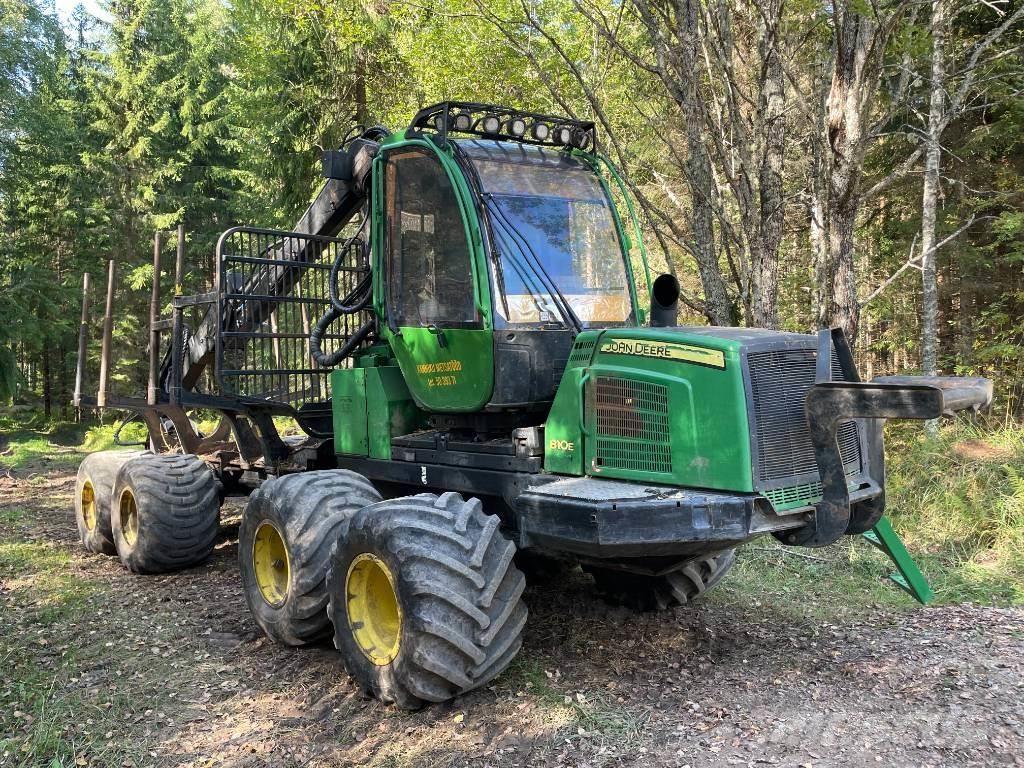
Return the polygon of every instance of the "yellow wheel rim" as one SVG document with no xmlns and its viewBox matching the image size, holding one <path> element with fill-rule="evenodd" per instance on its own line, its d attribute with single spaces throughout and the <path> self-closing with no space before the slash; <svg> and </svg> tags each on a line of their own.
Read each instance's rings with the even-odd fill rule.
<svg viewBox="0 0 1024 768">
<path fill-rule="evenodd" d="M 81 491 L 81 502 L 82 516 L 85 527 L 90 531 L 95 529 L 97 520 L 95 491 L 93 486 L 90 481 L 86 480 Z"/>
<path fill-rule="evenodd" d="M 284 603 L 287 597 L 290 585 L 290 563 L 286 546 L 282 535 L 278 528 L 270 522 L 264 521 L 256 528 L 252 559 L 257 586 L 263 599 L 271 606 L 278 607 Z"/>
<path fill-rule="evenodd" d="M 375 665 L 382 666 L 390 663 L 398 656 L 400 641 L 401 611 L 390 570 L 380 558 L 368 553 L 362 553 L 355 558 L 349 568 L 346 580 L 346 600 L 348 621 L 355 640 L 362 651 Z"/>
<path fill-rule="evenodd" d="M 136 500 L 132 492 L 126 489 L 122 493 L 119 503 L 119 512 L 122 536 L 126 543 L 133 546 L 137 542 L 139 526 L 138 511 Z"/>
</svg>

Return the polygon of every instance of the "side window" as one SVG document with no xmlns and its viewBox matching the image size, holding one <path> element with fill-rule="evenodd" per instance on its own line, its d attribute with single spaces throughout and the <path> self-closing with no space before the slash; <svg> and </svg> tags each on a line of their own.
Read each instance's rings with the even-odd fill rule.
<svg viewBox="0 0 1024 768">
<path fill-rule="evenodd" d="M 385 190 L 387 221 L 388 299 L 393 318 L 398 325 L 417 326 L 474 323 L 476 319 L 470 249 L 454 189 L 438 159 L 427 151 L 412 149 L 391 154 L 386 165 Z"/>
</svg>

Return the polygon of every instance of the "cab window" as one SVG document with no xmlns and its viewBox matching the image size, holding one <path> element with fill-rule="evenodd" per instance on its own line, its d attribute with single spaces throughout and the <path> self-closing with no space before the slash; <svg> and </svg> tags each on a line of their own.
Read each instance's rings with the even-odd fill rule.
<svg viewBox="0 0 1024 768">
<path fill-rule="evenodd" d="M 471 252 L 457 198 L 449 178 L 436 156 L 423 149 L 398 150 L 388 158 L 385 175 L 385 199 L 387 223 L 388 295 L 392 319 L 400 326 L 457 326 L 474 325 L 477 320 L 471 265 Z"/>
</svg>

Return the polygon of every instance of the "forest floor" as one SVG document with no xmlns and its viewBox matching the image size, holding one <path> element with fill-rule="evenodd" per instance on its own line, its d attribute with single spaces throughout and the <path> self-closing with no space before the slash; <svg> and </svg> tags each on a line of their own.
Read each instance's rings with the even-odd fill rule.
<svg viewBox="0 0 1024 768">
<path fill-rule="evenodd" d="M 115 558 L 85 554 L 78 546 L 71 507 L 78 450 L 47 443 L 47 450 L 16 457 L 13 445 L 0 450 L 0 584 L 0 766 L 347 766 L 765 766 L 1024 766 L 1024 608 L 958 604 L 921 608 L 885 581 L 886 562 L 861 540 L 821 551 L 791 554 L 760 539 L 741 550 L 738 567 L 701 605 L 661 614 L 639 614 L 606 606 L 595 597 L 590 579 L 578 571 L 565 583 L 531 585 L 525 597 L 531 612 L 523 649 L 514 665 L 484 690 L 416 713 L 401 712 L 360 696 L 329 644 L 303 649 L 280 648 L 263 638 L 248 615 L 238 576 L 236 535 L 241 506 L 226 505 L 221 540 L 208 564 L 170 576 L 132 577 Z"/>
</svg>

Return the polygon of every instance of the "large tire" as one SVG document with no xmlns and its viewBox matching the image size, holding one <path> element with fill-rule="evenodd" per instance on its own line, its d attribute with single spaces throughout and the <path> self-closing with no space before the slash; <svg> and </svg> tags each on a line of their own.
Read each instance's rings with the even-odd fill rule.
<svg viewBox="0 0 1024 768">
<path fill-rule="evenodd" d="M 665 610 L 672 607 L 687 604 L 699 598 L 722 579 L 735 562 L 735 548 L 690 560 L 683 567 L 661 576 L 650 576 L 588 566 L 584 567 L 594 578 L 599 592 L 609 602 L 642 611 Z"/>
<path fill-rule="evenodd" d="M 365 690 L 383 701 L 414 710 L 429 702 L 445 701 L 489 682 L 506 668 L 520 649 L 528 611 L 521 598 L 526 580 L 514 565 L 515 545 L 501 534 L 499 517 L 485 515 L 478 499 L 465 500 L 457 493 L 426 494 L 384 501 L 355 513 L 346 535 L 338 541 L 328 579 L 329 614 L 334 627 L 334 641 L 350 673 Z"/>
<path fill-rule="evenodd" d="M 219 486 L 211 469 L 196 456 L 179 454 L 159 455 L 145 453 L 125 463 L 117 475 L 111 508 L 112 530 L 117 551 L 124 565 L 134 573 L 163 573 L 188 568 L 204 562 L 212 552 L 219 525 Z"/>
<path fill-rule="evenodd" d="M 114 483 L 118 472 L 125 462 L 140 455 L 139 451 L 121 451 L 111 450 L 89 454 L 81 463 L 77 475 L 74 504 L 75 518 L 80 540 L 84 548 L 90 552 L 117 555 L 111 524 L 111 510 Z"/>
<path fill-rule="evenodd" d="M 328 600 L 326 583 L 331 551 L 350 518 L 360 509 L 381 500 L 380 494 L 364 476 L 347 470 L 331 470 L 299 473 L 267 481 L 250 496 L 239 530 L 239 562 L 246 599 L 254 619 L 267 636 L 279 643 L 294 646 L 302 645 L 329 635 L 331 626 L 326 609 Z"/>
</svg>

